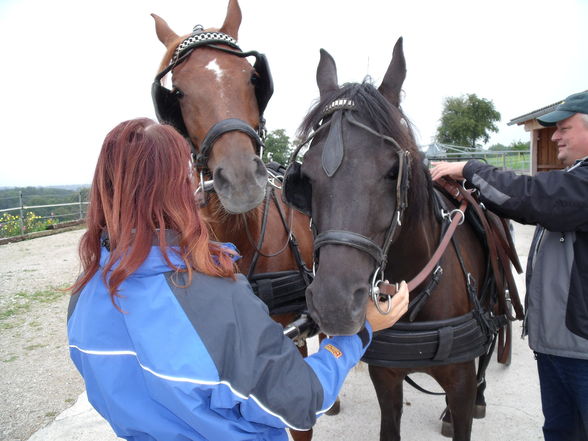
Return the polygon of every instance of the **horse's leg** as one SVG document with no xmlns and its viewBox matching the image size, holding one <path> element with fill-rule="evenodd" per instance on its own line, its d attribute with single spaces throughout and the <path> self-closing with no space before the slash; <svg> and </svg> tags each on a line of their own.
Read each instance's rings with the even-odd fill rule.
<svg viewBox="0 0 588 441">
<path fill-rule="evenodd" d="M 473 417 L 477 419 L 485 418 L 486 412 L 486 403 L 484 394 L 486 386 L 486 380 L 484 379 L 478 386 L 476 391 L 476 395 L 474 412 Z"/>
<path fill-rule="evenodd" d="M 370 377 L 376 392 L 381 412 L 380 441 L 400 441 L 400 429 L 403 401 L 403 381 L 405 373 L 396 369 L 373 366 L 369 365 L 369 369 Z"/>
<path fill-rule="evenodd" d="M 452 423 L 452 439 L 455 441 L 469 441 L 471 436 L 471 431 L 475 399 L 476 395 L 476 385 L 475 362 L 469 362 L 437 367 L 431 369 L 431 373 L 436 380 L 446 392 L 446 399 L 449 410 L 446 416 Z M 441 433 L 446 436 L 449 434 L 447 424 L 449 423 L 444 419 L 444 428 Z"/>
</svg>

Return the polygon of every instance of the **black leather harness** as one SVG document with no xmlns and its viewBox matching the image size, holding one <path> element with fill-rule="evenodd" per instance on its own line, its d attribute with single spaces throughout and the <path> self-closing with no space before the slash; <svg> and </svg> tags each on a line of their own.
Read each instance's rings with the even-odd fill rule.
<svg viewBox="0 0 588 441">
<path fill-rule="evenodd" d="M 435 271 L 429 280 L 409 305 L 409 322 L 398 322 L 392 327 L 376 333 L 362 360 L 372 365 L 397 368 L 419 368 L 458 363 L 472 360 L 481 357 L 478 373 L 479 382 L 483 381 L 486 366 L 494 348 L 498 330 L 508 323 L 508 317 L 504 314 L 496 316 L 491 312 L 495 303 L 490 294 L 495 289 L 494 278 L 489 262 L 487 267 L 485 279 L 479 291 L 475 280 L 467 270 L 457 243 L 453 238 L 452 243 L 466 280 L 468 295 L 474 307 L 472 311 L 458 317 L 442 320 L 413 322 L 418 311 L 431 294 L 438 281 L 435 276 Z M 478 229 L 480 223 L 474 210 L 466 210 L 466 219 L 474 228 L 480 236 L 484 237 L 484 232 Z M 450 211 L 453 207 L 447 207 L 437 191 L 434 191 L 434 199 L 438 214 L 442 210 Z M 440 215 L 439 219 L 443 224 L 441 237 L 447 223 Z"/>
</svg>

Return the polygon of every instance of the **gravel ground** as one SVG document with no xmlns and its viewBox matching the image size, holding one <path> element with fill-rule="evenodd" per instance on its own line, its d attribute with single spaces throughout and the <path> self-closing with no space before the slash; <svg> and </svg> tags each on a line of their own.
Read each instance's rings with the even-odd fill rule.
<svg viewBox="0 0 588 441">
<path fill-rule="evenodd" d="M 79 272 L 79 261 L 77 255 L 77 243 L 85 230 L 81 229 L 0 246 L 0 440 L 15 441 L 27 440 L 34 432 L 50 423 L 62 411 L 72 405 L 84 389 L 83 383 L 69 358 L 66 335 L 66 314 L 69 295 L 59 289 L 72 284 Z"/>
<path fill-rule="evenodd" d="M 100 441 L 117 439 L 104 421 L 89 405 L 83 394 L 83 382 L 69 359 L 65 326 L 68 295 L 54 290 L 72 283 L 78 273 L 77 244 L 83 232 L 79 230 L 0 246 L 0 440 L 25 441 L 35 433 L 31 441 Z M 542 439 L 541 428 L 542 420 L 535 362 L 525 340 L 519 339 L 521 323 L 515 323 L 514 327 L 513 362 L 508 367 L 491 362 L 487 374 L 490 383 L 487 390 L 488 414 L 484 420 L 474 420 L 472 438 L 479 441 L 513 440 L 522 441 L 536 441 Z M 323 417 L 316 426 L 313 441 L 330 441 L 344 439 L 378 439 L 379 411 L 376 398 L 365 367 L 361 366 L 351 373 L 342 391 L 342 413 L 335 417 Z M 444 407 L 443 398 L 428 396 L 405 386 L 402 437 L 405 441 L 446 440 L 439 433 L 439 415 Z M 524 267 L 533 228 L 515 224 L 515 241 Z M 439 389 L 433 380 L 423 374 L 415 374 L 415 380 L 429 389 Z M 524 275 L 517 275 L 517 282 L 522 289 Z"/>
</svg>

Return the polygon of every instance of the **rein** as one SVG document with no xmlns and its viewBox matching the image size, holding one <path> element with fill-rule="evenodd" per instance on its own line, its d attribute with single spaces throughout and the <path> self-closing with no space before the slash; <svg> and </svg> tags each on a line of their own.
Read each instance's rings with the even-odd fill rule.
<svg viewBox="0 0 588 441">
<path fill-rule="evenodd" d="M 427 263 L 416 276 L 406 283 L 410 292 L 424 282 L 436 268 L 439 261 L 445 252 L 458 226 L 464 222 L 465 218 L 465 211 L 469 203 L 465 198 L 461 203 L 459 209 L 453 210 L 448 216 L 453 215 L 449 226 L 436 250 Z M 373 296 L 374 301 L 377 301 L 377 295 L 381 293 L 390 297 L 396 294 L 398 289 L 398 283 L 392 284 L 385 281 L 378 285 L 379 293 L 375 293 Z M 449 184 L 447 185 L 455 185 L 457 188 L 457 183 Z M 413 303 L 412 301 L 408 309 Z"/>
</svg>

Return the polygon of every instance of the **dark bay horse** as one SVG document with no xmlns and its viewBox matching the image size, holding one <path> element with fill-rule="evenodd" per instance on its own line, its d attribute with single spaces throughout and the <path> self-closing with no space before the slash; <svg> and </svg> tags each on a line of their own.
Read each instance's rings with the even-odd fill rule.
<svg viewBox="0 0 588 441">
<path fill-rule="evenodd" d="M 154 15 L 157 36 L 167 49 L 151 91 L 159 121 L 174 125 L 190 142 L 193 148 L 200 184 L 198 196 L 203 200 L 202 211 L 210 225 L 217 240 L 235 243 L 242 257 L 238 262 L 239 268 L 249 279 L 257 295 L 268 304 L 272 318 L 283 325 L 293 322 L 305 307 L 304 291 L 312 278 L 304 263 L 312 263 L 312 238 L 308 217 L 286 206 L 281 199 L 281 183 L 272 171 L 268 171 L 262 160 L 264 125 L 263 113 L 273 91 L 273 83 L 265 56 L 255 51 L 243 52 L 236 43 L 242 16 L 237 0 L 230 0 L 224 22 L 220 29 L 207 29 L 197 26 L 190 35 L 178 36 L 163 19 Z M 312 432 L 291 432 L 295 440 L 311 440 Z M 304 339 L 297 342 L 303 354 L 308 354 Z M 165 76 L 171 76 L 171 88 L 164 86 Z M 247 58 L 256 58 L 253 66 Z"/>
<path fill-rule="evenodd" d="M 407 120 L 400 108 L 400 92 L 407 71 L 400 38 L 395 46 L 392 59 L 380 87 L 376 88 L 367 81 L 339 86 L 335 61 L 324 49 L 316 72 L 321 99 L 305 118 L 300 131 L 309 146 L 302 163 L 291 162 L 285 177 L 284 194 L 286 201 L 312 218 L 316 272 L 315 277 L 306 294 L 309 311 L 324 333 L 335 335 L 356 333 L 364 323 L 366 303 L 395 291 L 389 281 L 412 280 L 409 313 L 394 327 L 377 333 L 365 357 L 381 409 L 380 440 L 399 440 L 403 381 L 410 372 L 424 372 L 434 377 L 444 390 L 451 420 L 447 421 L 455 440 L 469 440 L 478 383 L 484 381 L 476 373 L 475 359 L 482 355 L 487 363 L 494 346 L 498 330 L 515 318 L 507 311 L 506 288 L 510 290 L 518 318 L 523 317 L 514 286 L 506 283 L 501 268 L 495 265 L 496 251 L 495 242 L 482 237 L 472 222 L 481 208 L 466 204 L 471 195 L 460 186 L 450 187 L 449 191 L 467 202 L 454 201 L 452 195 L 434 187 Z M 503 222 L 501 235 L 504 240 L 507 230 Z M 483 212 L 479 223 L 486 225 L 486 218 Z M 463 223 L 464 216 L 473 220 Z M 487 250 L 494 250 L 490 259 Z"/>
</svg>

